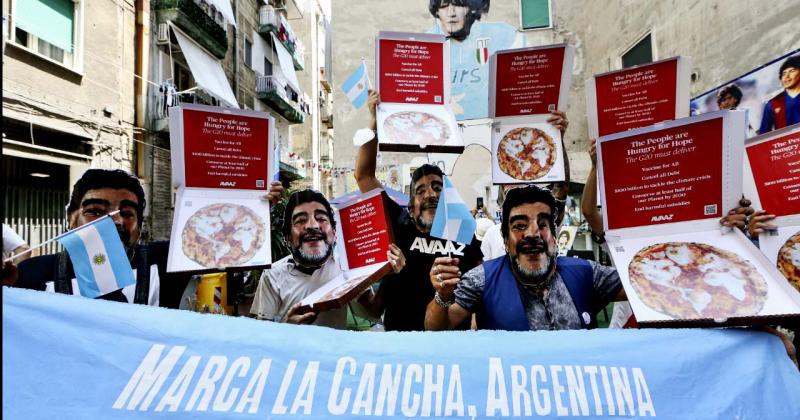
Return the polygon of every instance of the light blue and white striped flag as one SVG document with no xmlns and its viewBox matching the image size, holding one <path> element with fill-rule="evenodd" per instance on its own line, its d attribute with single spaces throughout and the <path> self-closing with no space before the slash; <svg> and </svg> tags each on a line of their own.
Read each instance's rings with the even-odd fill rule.
<svg viewBox="0 0 800 420">
<path fill-rule="evenodd" d="M 132 284 L 136 281 L 129 261 L 113 220 L 109 215 L 70 231 L 57 239 L 66 249 L 72 263 L 78 284 L 80 294 L 85 297 L 93 298 L 110 293 Z"/>
<path fill-rule="evenodd" d="M 450 240 L 463 244 L 470 244 L 475 233 L 477 224 L 469 209 L 447 176 L 443 176 L 444 187 L 440 195 L 430 235 L 442 239 Z"/>
<path fill-rule="evenodd" d="M 367 101 L 368 97 L 369 82 L 367 70 L 365 63 L 362 61 L 358 68 L 345 80 L 341 87 L 341 88 L 350 100 L 353 105 L 356 109 L 360 109 Z"/>
<path fill-rule="evenodd" d="M 273 181 L 280 181 L 280 155 L 281 157 L 280 148 L 280 143 L 277 143 L 275 149 L 274 153 L 273 168 Z"/>
</svg>

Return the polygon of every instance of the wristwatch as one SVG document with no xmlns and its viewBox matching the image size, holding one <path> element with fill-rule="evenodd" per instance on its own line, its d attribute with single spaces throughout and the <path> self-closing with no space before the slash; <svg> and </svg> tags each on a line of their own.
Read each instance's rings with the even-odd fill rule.
<svg viewBox="0 0 800 420">
<path fill-rule="evenodd" d="M 435 294 L 434 299 L 435 303 L 442 308 L 446 309 L 454 303 L 454 300 L 447 301 L 443 300 L 437 291 Z"/>
</svg>

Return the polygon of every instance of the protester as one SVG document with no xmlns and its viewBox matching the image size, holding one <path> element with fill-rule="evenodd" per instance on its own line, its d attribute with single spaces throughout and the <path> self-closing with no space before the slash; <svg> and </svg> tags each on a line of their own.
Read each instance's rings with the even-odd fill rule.
<svg viewBox="0 0 800 420">
<path fill-rule="evenodd" d="M 510 190 L 503 204 L 502 231 L 508 254 L 485 262 L 462 276 L 450 257 L 437 258 L 429 274 L 430 281 L 436 292 L 433 300 L 428 304 L 425 321 L 426 329 L 435 330 L 451 329 L 476 312 L 478 329 L 527 330 L 554 330 L 592 328 L 596 326 L 596 313 L 610 302 L 626 298 L 619 276 L 615 269 L 580 259 L 556 256 L 555 223 L 556 217 L 555 200 L 550 191 L 534 186 Z M 742 227 L 747 211 L 736 209 L 720 221 L 723 225 Z"/>
<path fill-rule="evenodd" d="M 250 311 L 260 319 L 297 324 L 312 324 L 341 329 L 346 329 L 347 307 L 337 309 L 321 312 L 301 312 L 299 303 L 306 297 L 337 276 L 342 272 L 335 249 L 336 227 L 332 209 L 328 201 L 322 193 L 310 190 L 302 190 L 291 194 L 284 210 L 283 235 L 288 240 L 291 250 L 291 254 L 272 264 L 271 268 L 263 272 Z M 405 265 L 405 259 L 402 252 L 394 243 L 387 255 L 395 273 L 400 272 Z M 374 306 L 379 306 L 378 298 L 369 291 L 359 297 L 358 302 L 370 312 Z"/>
<path fill-rule="evenodd" d="M 779 72 L 779 78 L 783 86 L 784 90 L 774 97 L 765 103 L 762 115 L 762 118 L 758 133 L 763 134 L 773 130 L 800 123 L 800 79 L 800 55 L 796 55 L 788 58 L 780 67 Z"/>
<path fill-rule="evenodd" d="M 170 244 L 167 240 L 141 244 L 141 237 L 143 220 L 146 203 L 144 191 L 138 178 L 122 170 L 88 169 L 75 184 L 67 208 L 67 222 L 69 229 L 74 229 L 116 211 L 120 211 L 112 217 L 132 268 L 136 271 L 136 283 L 127 287 L 99 297 L 101 299 L 152 305 L 173 308 L 177 308 L 190 277 L 186 274 L 166 273 L 167 258 Z M 71 294 L 76 293 L 73 267 L 67 252 L 63 251 L 57 254 L 35 257 L 21 263 L 18 269 L 17 287 Z M 272 184 L 272 191 L 264 198 L 274 201 L 280 196 L 282 188 L 278 182 Z"/>
<path fill-rule="evenodd" d="M 16 280 L 16 266 L 23 261 L 27 259 L 31 256 L 30 246 L 9 226 L 3 223 L 3 257 L 17 256 L 12 260 L 4 260 L 2 273 L 3 285 L 13 285 Z"/>
<path fill-rule="evenodd" d="M 383 324 L 386 330 L 399 330 L 403 331 L 422 330 L 426 306 L 435 293 L 426 276 L 436 256 L 451 255 L 459 260 L 459 265 L 464 272 L 481 263 L 480 242 L 474 238 L 470 244 L 460 244 L 430 236 L 430 231 L 441 191 L 443 187 L 443 171 L 435 165 L 425 164 L 416 169 L 412 174 L 410 195 L 407 209 L 402 208 L 391 200 L 387 200 L 387 208 L 396 242 L 407 259 L 407 267 L 399 275 L 387 277 L 382 281 L 377 293 L 380 305 L 376 309 L 378 313 L 384 312 Z M 375 175 L 378 142 L 376 138 L 360 146 L 356 162 L 355 175 L 360 191 L 365 192 L 382 187 Z M 379 100 L 378 94 L 371 90 L 368 104 L 371 114 L 371 128 L 374 132 L 377 127 L 376 110 Z"/>
</svg>

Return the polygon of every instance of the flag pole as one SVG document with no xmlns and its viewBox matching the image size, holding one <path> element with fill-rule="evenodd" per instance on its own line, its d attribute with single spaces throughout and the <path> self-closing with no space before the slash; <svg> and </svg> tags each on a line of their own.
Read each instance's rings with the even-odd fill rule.
<svg viewBox="0 0 800 420">
<path fill-rule="evenodd" d="M 31 253 L 35 250 L 55 241 L 56 241 L 69 234 L 90 226 L 101 221 L 105 217 L 112 217 L 120 212 L 120 210 L 116 210 L 90 223 L 80 226 L 76 228 L 63 233 L 57 236 L 39 244 L 27 250 L 11 256 L 3 261 L 6 262 L 12 261 L 20 256 L 25 255 L 23 254 Z"/>
<path fill-rule="evenodd" d="M 364 66 L 365 72 L 365 76 L 367 80 L 367 85 L 369 90 L 371 90 L 373 89 L 369 76 L 366 66 L 366 60 L 364 56 L 361 57 L 362 65 Z"/>
</svg>

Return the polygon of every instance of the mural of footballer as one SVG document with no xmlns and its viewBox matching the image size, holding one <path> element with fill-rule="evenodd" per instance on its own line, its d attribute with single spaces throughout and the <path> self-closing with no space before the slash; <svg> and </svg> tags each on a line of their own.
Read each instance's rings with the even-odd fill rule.
<svg viewBox="0 0 800 420">
<path fill-rule="evenodd" d="M 457 120 L 464 120 L 488 117 L 488 94 L 489 72 L 488 59 L 497 50 L 525 47 L 525 37 L 511 25 L 500 22 L 481 22 L 481 16 L 489 12 L 490 0 L 429 0 L 429 10 L 436 20 L 436 24 L 427 33 L 443 34 L 450 40 L 451 62 L 451 106 Z"/>
</svg>

